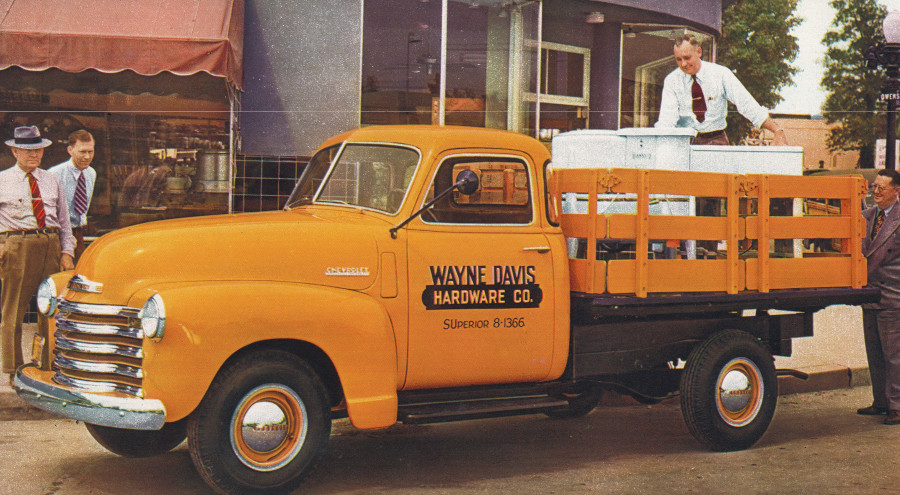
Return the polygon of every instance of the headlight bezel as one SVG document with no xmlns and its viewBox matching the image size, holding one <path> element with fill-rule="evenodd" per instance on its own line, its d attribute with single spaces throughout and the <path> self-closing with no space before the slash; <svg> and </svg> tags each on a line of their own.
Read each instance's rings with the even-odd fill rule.
<svg viewBox="0 0 900 495">
<path fill-rule="evenodd" d="M 138 314 L 140 321 L 141 330 L 144 336 L 149 339 L 158 340 L 162 338 L 165 332 L 166 318 L 165 307 L 162 297 L 157 293 L 148 299 Z"/>
<path fill-rule="evenodd" d="M 58 294 L 55 282 L 52 277 L 46 278 L 40 283 L 36 293 L 36 301 L 38 311 L 49 318 L 54 316 L 58 307 Z"/>
</svg>

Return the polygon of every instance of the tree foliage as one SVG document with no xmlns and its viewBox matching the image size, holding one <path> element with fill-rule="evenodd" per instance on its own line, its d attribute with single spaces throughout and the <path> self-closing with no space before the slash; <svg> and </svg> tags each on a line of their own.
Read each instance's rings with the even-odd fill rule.
<svg viewBox="0 0 900 495">
<path fill-rule="evenodd" d="M 870 168 L 874 166 L 874 150 L 877 137 L 884 134 L 885 123 L 884 112 L 885 105 L 878 100 L 884 76 L 884 69 L 873 70 L 866 67 L 865 54 L 870 46 L 884 41 L 881 26 L 887 11 L 873 0 L 830 0 L 830 4 L 837 12 L 829 30 L 822 40 L 827 47 L 824 61 L 825 72 L 820 85 L 828 92 L 823 107 L 823 116 L 828 123 L 840 123 L 830 133 L 826 143 L 830 150 L 859 150 L 859 167 Z"/>
<path fill-rule="evenodd" d="M 790 31 L 803 21 L 795 15 L 798 0 L 739 0 L 723 11 L 722 34 L 718 47 L 718 62 L 733 70 L 750 93 L 763 107 L 772 108 L 783 99 L 779 92 L 784 87 L 792 83 L 792 77 L 798 70 L 792 64 L 799 50 L 797 39 Z M 752 124 L 731 108 L 727 120 L 727 133 L 732 143 L 739 143 L 751 133 Z"/>
</svg>

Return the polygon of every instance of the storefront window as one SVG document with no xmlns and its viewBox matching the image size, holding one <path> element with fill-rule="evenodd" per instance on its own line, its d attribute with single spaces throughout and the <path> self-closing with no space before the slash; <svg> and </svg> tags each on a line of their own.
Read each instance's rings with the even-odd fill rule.
<svg viewBox="0 0 900 495">
<path fill-rule="evenodd" d="M 526 42 L 537 29 L 540 3 L 523 5 L 497 0 L 447 0 L 446 54 L 442 54 L 441 1 L 401 0 L 366 0 L 364 8 L 363 35 L 362 124 L 444 124 L 524 130 L 523 113 L 525 87 L 535 64 L 527 52 L 535 46 Z M 443 100 L 444 115 L 441 120 L 441 57 L 446 56 L 445 94 Z"/>
<path fill-rule="evenodd" d="M 712 36 L 677 26 L 641 25 L 623 25 L 622 47 L 621 98 L 620 127 L 650 127 L 656 122 L 660 106 L 664 78 L 673 70 L 677 68 L 673 53 L 674 40 L 686 33 L 695 35 L 700 42 L 703 50 L 702 60 L 711 60 L 714 46 Z"/>
<path fill-rule="evenodd" d="M 0 134 L 11 137 L 14 127 L 22 125 L 39 125 L 42 134 L 55 142 L 45 151 L 42 167 L 47 168 L 67 160 L 66 141 L 69 133 L 82 128 L 92 132 L 96 142 L 93 166 L 97 171 L 97 181 L 88 214 L 90 234 L 97 235 L 130 225 L 160 219 L 227 212 L 230 183 L 230 113 L 226 81 L 204 73 L 191 76 L 178 76 L 168 73 L 147 77 L 128 71 L 111 74 L 90 71 L 74 74 L 52 69 L 34 73 L 14 67 L 0 72 Z M 13 157 L 6 152 L 0 159 L 0 169 L 14 165 Z"/>
</svg>

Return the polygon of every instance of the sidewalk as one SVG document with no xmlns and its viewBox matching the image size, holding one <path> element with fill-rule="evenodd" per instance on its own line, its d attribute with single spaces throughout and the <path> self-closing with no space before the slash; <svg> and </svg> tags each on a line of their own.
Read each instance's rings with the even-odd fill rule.
<svg viewBox="0 0 900 495">
<path fill-rule="evenodd" d="M 808 380 L 786 377 L 779 377 L 779 394 L 789 394 L 869 385 L 869 379 L 862 330 L 862 313 L 858 306 L 833 306 L 814 314 L 815 336 L 811 338 L 801 338 L 793 340 L 793 356 L 789 358 L 776 357 L 776 367 L 780 369 L 795 369 L 809 374 Z M 51 415 L 26 405 L 20 401 L 6 380 L 0 381 L 0 420 L 17 419 L 42 419 Z M 26 324 L 23 331 L 23 343 L 26 359 L 30 357 L 32 338 L 36 328 L 36 324 Z"/>
</svg>

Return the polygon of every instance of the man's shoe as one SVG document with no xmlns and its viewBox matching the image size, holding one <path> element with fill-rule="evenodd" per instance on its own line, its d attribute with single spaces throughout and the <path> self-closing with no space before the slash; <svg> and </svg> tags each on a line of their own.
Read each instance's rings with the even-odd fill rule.
<svg viewBox="0 0 900 495">
<path fill-rule="evenodd" d="M 884 425 L 900 425 L 900 410 L 890 410 L 887 415 L 884 421 Z"/>
<path fill-rule="evenodd" d="M 872 405 L 864 408 L 857 409 L 857 414 L 862 415 L 881 415 L 888 414 L 888 409 L 875 406 L 876 405 Z"/>
</svg>

